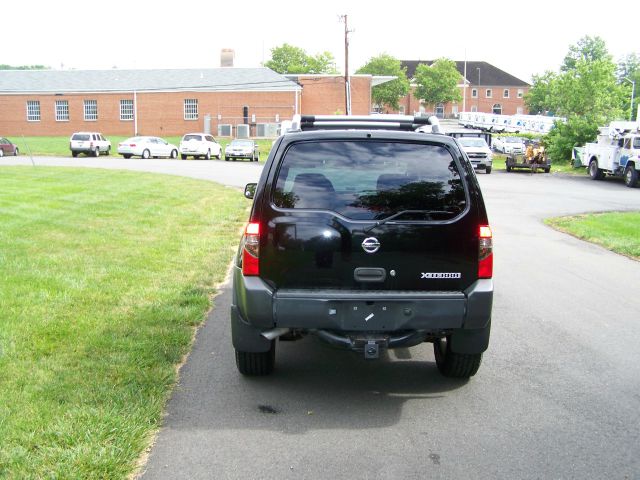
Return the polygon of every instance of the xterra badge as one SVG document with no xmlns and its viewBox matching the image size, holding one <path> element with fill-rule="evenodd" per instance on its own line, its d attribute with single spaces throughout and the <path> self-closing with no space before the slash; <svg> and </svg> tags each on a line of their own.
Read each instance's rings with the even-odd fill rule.
<svg viewBox="0 0 640 480">
<path fill-rule="evenodd" d="M 457 279 L 461 278 L 461 273 L 452 272 L 448 273 L 441 273 L 421 272 L 421 279 Z"/>
</svg>

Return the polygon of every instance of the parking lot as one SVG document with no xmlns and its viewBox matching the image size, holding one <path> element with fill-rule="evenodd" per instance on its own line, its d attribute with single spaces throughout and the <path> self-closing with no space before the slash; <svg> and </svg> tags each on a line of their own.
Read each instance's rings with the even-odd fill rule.
<svg viewBox="0 0 640 480">
<path fill-rule="evenodd" d="M 490 175 L 479 174 L 494 234 L 495 290 L 492 340 L 479 373 L 468 382 L 445 380 L 437 372 L 430 344 L 391 352 L 379 361 L 367 362 L 358 356 L 331 348 L 311 338 L 279 346 L 276 373 L 269 378 L 242 378 L 235 369 L 228 322 L 229 290 L 223 287 L 207 322 L 201 329 L 168 408 L 164 426 L 151 453 L 143 478 L 627 478 L 634 478 L 640 470 L 637 447 L 640 442 L 640 350 L 638 346 L 640 300 L 631 289 L 640 283 L 639 263 L 545 227 L 542 218 L 591 211 L 640 209 L 640 189 L 627 189 L 620 180 L 592 181 L 585 177 L 495 171 Z M 191 176 L 238 187 L 258 178 L 262 164 L 191 161 L 36 158 L 36 164 L 123 168 Z M 30 163 L 28 157 L 11 158 L 0 161 Z"/>
</svg>

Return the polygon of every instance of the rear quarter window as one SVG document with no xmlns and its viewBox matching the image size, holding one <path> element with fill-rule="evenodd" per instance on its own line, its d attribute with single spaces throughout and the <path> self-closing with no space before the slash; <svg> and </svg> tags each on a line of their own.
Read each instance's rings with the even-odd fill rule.
<svg viewBox="0 0 640 480">
<path fill-rule="evenodd" d="M 466 197 L 463 180 L 452 154 L 443 146 L 417 143 L 378 141 L 325 141 L 296 143 L 289 147 L 280 164 L 272 200 L 274 206 L 285 209 L 315 209 L 330 210 L 351 219 L 362 220 L 380 219 L 403 212 L 402 220 L 447 220 L 458 216 L 466 208 Z"/>
<path fill-rule="evenodd" d="M 90 140 L 90 135 L 88 134 L 74 134 L 72 138 L 72 140 L 81 141 L 86 141 Z"/>
</svg>

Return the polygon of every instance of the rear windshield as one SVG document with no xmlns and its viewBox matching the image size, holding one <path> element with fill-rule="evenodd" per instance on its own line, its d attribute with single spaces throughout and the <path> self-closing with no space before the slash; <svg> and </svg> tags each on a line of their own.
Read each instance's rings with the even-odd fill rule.
<svg viewBox="0 0 640 480">
<path fill-rule="evenodd" d="M 183 137 L 183 141 L 195 140 L 200 141 L 202 140 L 202 136 L 200 135 L 186 135 Z"/>
<path fill-rule="evenodd" d="M 459 143 L 463 146 L 466 147 L 487 147 L 487 144 L 485 140 L 480 138 L 460 137 L 462 138 L 458 138 Z"/>
<path fill-rule="evenodd" d="M 466 208 L 466 198 L 462 179 L 452 155 L 447 149 L 436 145 L 394 142 L 333 141 L 329 142 L 307 142 L 294 144 L 287 151 L 281 163 L 272 202 L 278 207 L 294 209 L 321 209 L 334 211 L 348 218 L 359 220 L 383 219 L 398 214 L 398 220 L 446 220 L 456 217 Z"/>
<path fill-rule="evenodd" d="M 90 135 L 88 134 L 74 134 L 72 138 L 72 140 L 81 141 L 86 141 L 90 140 Z"/>
</svg>

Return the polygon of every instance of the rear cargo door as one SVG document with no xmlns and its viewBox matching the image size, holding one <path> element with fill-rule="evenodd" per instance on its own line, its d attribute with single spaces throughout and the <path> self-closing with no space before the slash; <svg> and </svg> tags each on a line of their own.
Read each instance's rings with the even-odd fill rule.
<svg viewBox="0 0 640 480">
<path fill-rule="evenodd" d="M 324 289 L 446 291 L 461 291 L 477 279 L 478 244 L 477 239 L 477 211 L 471 207 L 470 194 L 454 152 L 444 145 L 408 141 L 350 140 L 308 141 L 293 144 L 285 152 L 275 174 L 276 178 L 263 208 L 267 235 L 261 236 L 260 275 L 276 289 Z"/>
</svg>

